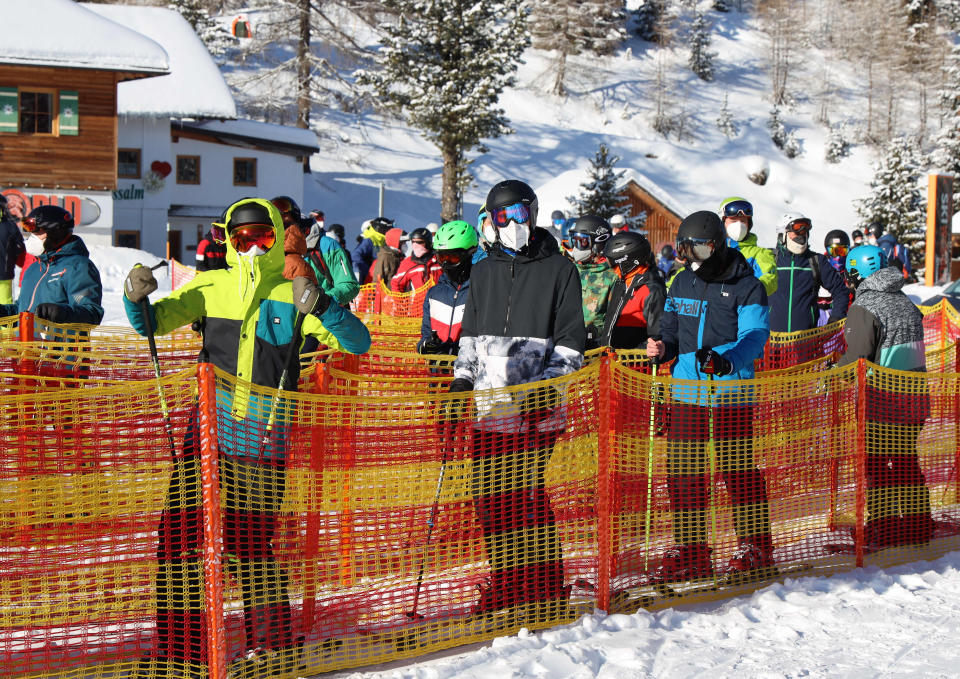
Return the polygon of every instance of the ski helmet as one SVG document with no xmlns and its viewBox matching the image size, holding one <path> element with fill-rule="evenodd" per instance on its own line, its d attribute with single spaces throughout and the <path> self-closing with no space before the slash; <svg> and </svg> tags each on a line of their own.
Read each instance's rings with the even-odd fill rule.
<svg viewBox="0 0 960 679">
<path fill-rule="evenodd" d="M 445 223 L 439 227 L 435 237 L 435 244 L 436 250 L 440 251 L 458 249 L 470 250 L 478 246 L 478 237 L 476 231 L 472 225 L 465 221 L 460 220 L 456 220 Z"/>
<path fill-rule="evenodd" d="M 424 227 L 420 227 L 411 231 L 409 235 L 409 241 L 422 240 L 428 250 L 433 250 L 433 235 L 429 230 Z"/>
<path fill-rule="evenodd" d="M 231 231 L 239 227 L 252 224 L 273 226 L 273 222 L 271 218 L 270 212 L 266 206 L 249 199 L 244 199 L 227 208 L 227 212 L 230 216 L 227 222 L 227 230 Z"/>
<path fill-rule="evenodd" d="M 809 232 L 811 225 L 811 220 L 798 212 L 786 212 L 781 215 L 778 226 L 779 231 L 783 233 L 790 231 L 803 231 L 804 229 Z"/>
<path fill-rule="evenodd" d="M 52 205 L 42 205 L 33 209 L 21 222 L 22 228 L 29 233 L 40 231 L 47 234 L 43 249 L 49 251 L 60 246 L 72 234 L 75 224 L 74 219 L 71 213 L 58 206 Z"/>
<path fill-rule="evenodd" d="M 616 214 L 610 217 L 609 222 L 610 226 L 613 231 L 618 232 L 627 228 L 626 220 L 624 216 L 620 214 Z"/>
<path fill-rule="evenodd" d="M 529 223 L 531 227 L 536 225 L 538 209 L 538 199 L 532 188 L 527 184 L 519 180 L 506 180 L 498 183 L 491 188 L 485 200 L 485 205 L 489 212 L 516 204 L 526 205 L 530 216 Z"/>
<path fill-rule="evenodd" d="M 660 251 L 660 255 L 663 259 L 668 260 L 673 260 L 675 256 L 674 248 L 669 244 L 664 244 Z"/>
<path fill-rule="evenodd" d="M 586 215 L 578 218 L 571 227 L 568 236 L 572 248 L 584 250 L 590 250 L 597 255 L 603 247 L 603 243 L 611 237 L 612 229 L 606 220 L 596 215 Z"/>
<path fill-rule="evenodd" d="M 718 215 L 714 212 L 703 210 L 688 215 L 681 223 L 678 228 L 676 249 L 684 258 L 694 262 L 703 262 L 725 247 L 726 235 L 722 222 Z"/>
<path fill-rule="evenodd" d="M 878 222 L 874 221 L 869 224 L 865 231 L 865 235 L 872 236 L 876 238 L 880 238 L 883 233 L 883 229 L 882 225 Z"/>
<path fill-rule="evenodd" d="M 345 242 L 345 228 L 342 224 L 334 223 L 327 227 L 326 230 L 327 233 L 333 233 L 336 237 L 336 239 L 343 243 Z"/>
<path fill-rule="evenodd" d="M 603 254 L 611 265 L 619 268 L 620 276 L 624 277 L 641 266 L 648 265 L 651 255 L 651 246 L 644 236 L 635 232 L 625 231 L 612 236 L 606 242 L 603 247 Z"/>
<path fill-rule="evenodd" d="M 384 234 L 394 226 L 394 220 L 380 216 L 370 220 L 370 226 L 379 233 Z"/>
<path fill-rule="evenodd" d="M 824 247 L 829 256 L 834 257 L 845 257 L 850 248 L 850 240 L 848 235 L 843 230 L 835 229 L 828 232 L 824 240 Z"/>
<path fill-rule="evenodd" d="M 293 199 L 288 196 L 277 196 L 270 201 L 280 212 L 284 219 L 285 225 L 291 225 L 295 224 L 299 225 L 302 215 L 301 211 L 297 203 Z"/>
<path fill-rule="evenodd" d="M 566 219 L 565 213 L 559 210 L 554 210 L 551 214 L 551 222 L 556 226 L 559 221 L 561 226 Z"/>
<path fill-rule="evenodd" d="M 852 241 L 854 246 L 859 245 L 863 242 L 864 235 L 862 231 L 856 228 L 851 234 Z"/>
<path fill-rule="evenodd" d="M 733 217 L 741 215 L 747 217 L 748 230 L 752 230 L 753 224 L 753 207 L 751 203 L 742 197 L 733 196 L 725 199 L 721 202 L 718 211 L 718 215 L 723 221 L 728 217 Z"/>
<path fill-rule="evenodd" d="M 846 256 L 846 275 L 857 287 L 864 280 L 874 273 L 888 266 L 887 256 L 879 246 L 865 244 L 855 247 Z"/>
</svg>

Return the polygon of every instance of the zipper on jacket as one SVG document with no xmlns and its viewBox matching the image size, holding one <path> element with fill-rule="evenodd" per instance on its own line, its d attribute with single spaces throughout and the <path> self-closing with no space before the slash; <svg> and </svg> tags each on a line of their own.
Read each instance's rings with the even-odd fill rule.
<svg viewBox="0 0 960 679">
<path fill-rule="evenodd" d="M 40 265 L 45 266 L 42 274 L 38 280 L 32 293 L 30 303 L 28 309 L 34 308 L 34 303 L 37 292 L 43 279 L 47 275 L 53 262 L 49 261 L 44 264 L 42 261 Z"/>
<path fill-rule="evenodd" d="M 511 262 L 511 282 L 510 293 L 508 296 L 504 330 L 504 336 L 507 336 L 507 330 L 509 323 L 511 308 L 512 294 L 512 290 L 514 282 L 514 273 L 516 261 L 514 257 Z"/>
<path fill-rule="evenodd" d="M 455 318 L 456 312 L 456 303 L 460 291 L 460 287 L 458 286 L 454 293 L 453 301 L 454 303 L 451 308 L 451 315 L 450 322 L 448 326 L 448 334 L 447 341 L 452 341 L 452 326 Z"/>
</svg>

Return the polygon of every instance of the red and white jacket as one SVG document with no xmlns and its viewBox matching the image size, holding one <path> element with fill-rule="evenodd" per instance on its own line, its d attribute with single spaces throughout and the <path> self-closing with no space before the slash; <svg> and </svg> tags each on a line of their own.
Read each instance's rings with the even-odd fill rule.
<svg viewBox="0 0 960 679">
<path fill-rule="evenodd" d="M 426 261 L 418 261 L 411 256 L 406 257 L 400 264 L 397 271 L 391 281 L 391 290 L 398 292 L 405 292 L 419 289 L 432 279 L 435 283 L 440 277 L 443 272 L 435 255 L 432 252 Z"/>
<path fill-rule="evenodd" d="M 461 334 L 461 325 L 470 283 L 469 279 L 459 286 L 454 285 L 447 276 L 442 276 L 439 280 L 428 292 L 424 301 L 420 340 L 417 347 L 419 351 L 424 343 L 430 340 L 432 332 L 436 332 L 441 342 L 448 343 L 445 353 L 454 355 L 458 353 L 458 347 Z"/>
</svg>

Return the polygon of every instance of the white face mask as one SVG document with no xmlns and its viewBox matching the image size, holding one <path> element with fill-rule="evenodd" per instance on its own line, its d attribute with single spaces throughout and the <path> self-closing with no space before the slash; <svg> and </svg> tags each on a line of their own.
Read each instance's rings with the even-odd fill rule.
<svg viewBox="0 0 960 679">
<path fill-rule="evenodd" d="M 731 220 L 726 223 L 725 228 L 728 235 L 731 239 L 737 242 L 741 242 L 744 239 L 748 232 L 748 228 L 747 223 L 735 220 Z"/>
<path fill-rule="evenodd" d="M 877 239 L 876 237 L 872 235 L 868 235 L 867 237 L 866 235 L 866 242 L 871 245 L 876 245 L 877 243 Z"/>
<path fill-rule="evenodd" d="M 585 249 L 571 248 L 570 253 L 573 258 L 575 262 L 583 262 L 589 259 L 592 254 L 592 250 Z"/>
<path fill-rule="evenodd" d="M 698 270 L 700 268 L 701 264 L 701 263 L 696 261 L 692 261 L 689 266 L 694 271 Z"/>
<path fill-rule="evenodd" d="M 249 258 L 252 261 L 254 257 L 259 256 L 266 254 L 267 250 L 264 250 L 258 246 L 255 245 L 245 252 L 240 254 L 240 256 Z"/>
<path fill-rule="evenodd" d="M 798 255 L 803 254 L 807 248 L 807 243 L 806 238 L 799 240 L 792 239 L 788 235 L 786 238 L 786 248 L 792 253 Z"/>
<path fill-rule="evenodd" d="M 519 224 L 511 220 L 508 225 L 499 230 L 499 238 L 503 246 L 516 252 L 522 249 L 528 244 L 530 235 L 530 230 L 528 226 Z"/>
<path fill-rule="evenodd" d="M 320 223 L 314 222 L 311 227 L 305 238 L 307 247 L 309 249 L 314 249 L 323 233 L 322 230 L 322 226 Z"/>
<path fill-rule="evenodd" d="M 39 238 L 35 234 L 31 234 L 25 241 L 25 246 L 26 252 L 35 257 L 38 257 L 44 253 L 44 241 Z"/>
</svg>

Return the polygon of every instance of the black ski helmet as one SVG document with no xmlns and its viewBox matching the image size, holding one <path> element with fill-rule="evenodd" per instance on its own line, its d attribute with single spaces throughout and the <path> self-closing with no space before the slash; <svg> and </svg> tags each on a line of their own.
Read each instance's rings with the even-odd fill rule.
<svg viewBox="0 0 960 679">
<path fill-rule="evenodd" d="M 288 196 L 282 195 L 273 198 L 270 202 L 280 211 L 281 215 L 285 215 L 289 214 L 292 219 L 292 223 L 299 224 L 302 217 L 300 208 L 294 199 Z"/>
<path fill-rule="evenodd" d="M 432 235 L 428 228 L 420 227 L 411 231 L 409 235 L 409 241 L 418 240 L 423 240 L 428 250 L 433 250 Z"/>
<path fill-rule="evenodd" d="M 829 249 L 830 245 L 838 243 L 848 248 L 850 247 L 851 242 L 849 237 L 843 230 L 835 229 L 828 232 L 824 240 L 824 246 L 825 250 Z"/>
<path fill-rule="evenodd" d="M 589 237 L 590 245 L 590 249 L 595 253 L 599 254 L 603 247 L 603 245 L 612 235 L 612 229 L 608 222 L 600 216 L 594 215 L 585 215 L 578 218 L 570 228 L 568 234 L 568 238 L 572 239 L 579 235 Z"/>
<path fill-rule="evenodd" d="M 686 258 L 695 261 L 705 261 L 705 259 L 698 259 L 693 251 L 686 252 L 682 242 L 689 240 L 700 241 L 712 241 L 714 246 L 710 256 L 725 248 L 726 235 L 722 221 L 714 211 L 701 210 L 693 213 L 684 218 L 678 228 L 676 250 Z"/>
<path fill-rule="evenodd" d="M 554 210 L 551 214 L 551 222 L 564 221 L 566 218 L 565 214 L 559 210 Z"/>
<path fill-rule="evenodd" d="M 498 183 L 491 188 L 486 198 L 485 205 L 488 211 L 518 203 L 528 206 L 531 216 L 530 226 L 535 226 L 537 222 L 538 201 L 536 194 L 529 185 L 519 180 L 505 180 Z"/>
<path fill-rule="evenodd" d="M 883 229 L 882 225 L 878 222 L 874 221 L 869 224 L 865 231 L 865 235 L 871 235 L 877 238 L 881 237 L 883 233 Z"/>
<path fill-rule="evenodd" d="M 270 215 L 270 211 L 265 206 L 247 199 L 246 201 L 241 201 L 230 208 L 230 215 L 227 225 L 227 232 L 231 231 L 241 226 L 253 224 L 273 226 L 273 222 Z"/>
<path fill-rule="evenodd" d="M 42 205 L 35 208 L 25 217 L 24 222 L 32 222 L 33 228 L 29 230 L 42 231 L 48 235 L 44 243 L 44 249 L 49 251 L 58 247 L 72 234 L 75 224 L 72 214 L 59 206 L 53 205 Z"/>
<path fill-rule="evenodd" d="M 370 220 L 370 225 L 379 233 L 384 234 L 392 228 L 394 227 L 394 220 L 380 216 Z"/>
<path fill-rule="evenodd" d="M 674 248 L 669 244 L 664 244 L 661 248 L 660 255 L 663 259 L 668 260 L 673 260 L 675 256 Z"/>
<path fill-rule="evenodd" d="M 649 263 L 652 252 L 650 244 L 642 234 L 636 232 L 624 231 L 609 238 L 603 246 L 603 254 L 611 266 L 618 266 L 622 278 L 639 267 Z"/>
</svg>

